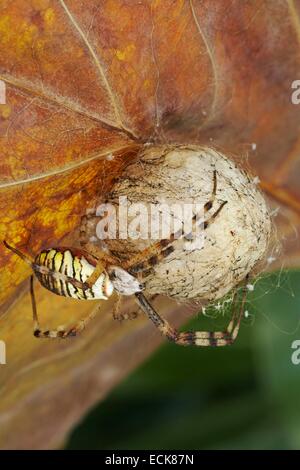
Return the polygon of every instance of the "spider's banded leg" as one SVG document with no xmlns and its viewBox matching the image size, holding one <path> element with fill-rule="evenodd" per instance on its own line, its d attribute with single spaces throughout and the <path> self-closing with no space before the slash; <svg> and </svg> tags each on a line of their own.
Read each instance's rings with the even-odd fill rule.
<svg viewBox="0 0 300 470">
<path fill-rule="evenodd" d="M 138 310 L 131 311 L 125 312 L 127 311 L 121 311 L 122 302 L 124 302 L 124 297 L 117 293 L 117 297 L 118 296 L 113 308 L 113 319 L 118 321 L 121 322 L 125 320 L 132 320 L 138 317 Z"/>
<path fill-rule="evenodd" d="M 203 222 L 203 227 L 205 231 L 211 224 L 212 224 L 223 208 L 228 202 L 229 201 L 223 201 L 221 205 L 218 208 L 208 219 Z"/>
<path fill-rule="evenodd" d="M 249 278 L 248 274 L 243 282 L 242 291 L 242 296 L 240 308 L 237 307 L 227 328 L 227 333 L 232 337 L 233 341 L 235 340 L 238 334 L 239 329 L 244 313 L 244 309 L 246 300 L 247 292 L 247 282 Z M 233 299 L 233 303 L 237 305 L 237 298 L 238 296 L 236 291 Z"/>
<path fill-rule="evenodd" d="M 136 319 L 139 314 L 140 310 L 140 306 L 139 303 L 136 310 L 135 310 L 123 313 L 120 312 L 120 306 L 122 301 L 124 301 L 124 297 L 119 294 L 118 295 L 120 300 L 118 305 L 117 301 L 114 306 L 113 314 L 113 318 L 120 321 L 127 320 L 131 320 Z M 150 301 L 152 301 L 159 296 L 159 294 L 155 294 L 150 297 Z"/>
<path fill-rule="evenodd" d="M 32 274 L 30 277 L 30 291 L 32 307 L 33 318 L 34 326 L 34 330 L 39 327 L 38 315 L 37 314 L 36 301 L 34 291 L 34 277 Z"/>
<path fill-rule="evenodd" d="M 120 312 L 121 302 L 122 304 L 122 299 L 121 295 L 117 292 L 117 299 L 115 303 L 114 302 L 113 311 L 113 319 L 116 320 L 121 321 L 123 320 L 122 315 Z"/>
<path fill-rule="evenodd" d="M 32 260 L 26 255 L 13 246 L 9 244 L 6 240 L 3 240 L 3 243 L 5 247 L 14 253 L 18 256 L 25 262 L 29 265 L 31 266 L 32 264 Z"/>
<path fill-rule="evenodd" d="M 135 296 L 138 303 L 148 317 L 165 337 L 179 345 L 183 345 L 209 346 L 217 347 L 229 345 L 233 343 L 237 335 L 238 330 L 236 326 L 232 333 L 225 331 L 219 331 L 213 332 L 201 331 L 179 332 L 175 329 L 164 319 L 157 313 L 142 293 L 136 293 Z"/>
<path fill-rule="evenodd" d="M 170 246 L 175 240 L 183 236 L 182 230 L 178 230 L 177 232 L 171 234 L 169 238 L 163 239 L 146 248 L 128 260 L 122 262 L 123 269 L 128 270 L 133 274 L 141 271 L 155 265 L 163 258 L 167 256 L 175 250 Z M 204 214 L 210 210 L 216 197 L 217 185 L 217 173 L 214 169 L 213 176 L 213 188 L 211 198 L 204 205 Z M 212 217 L 215 218 L 226 203 L 224 202 Z M 194 225 L 198 220 L 198 214 L 193 216 L 192 221 Z M 186 237 L 187 237 L 192 234 L 187 234 Z M 144 268 L 144 262 L 146 266 Z"/>
<path fill-rule="evenodd" d="M 173 233 L 169 239 L 163 239 L 153 244 L 133 257 L 129 260 L 122 263 L 122 267 L 128 271 L 132 274 L 135 274 L 146 271 L 150 273 L 152 268 L 157 265 L 160 261 L 170 255 L 175 249 L 172 244 L 176 239 L 180 238 L 177 233 Z M 203 229 L 206 230 L 214 221 L 223 208 L 227 203 L 225 200 L 212 215 L 203 224 Z M 193 218 L 193 224 L 197 223 L 197 214 Z M 186 235 L 188 238 L 191 234 Z"/>
<path fill-rule="evenodd" d="M 99 310 L 96 308 L 85 318 L 78 321 L 74 326 L 67 329 L 63 327 L 59 327 L 55 329 L 50 329 L 42 330 L 39 323 L 37 312 L 36 301 L 34 291 L 34 277 L 35 276 L 31 275 L 30 280 L 30 291 L 32 304 L 33 318 L 33 333 L 35 337 L 40 338 L 65 338 L 78 335 L 86 326 L 96 315 Z"/>
<path fill-rule="evenodd" d="M 120 265 L 120 261 L 115 257 L 110 255 L 104 251 L 98 248 L 92 244 L 88 243 L 86 246 L 86 249 L 90 255 L 92 255 L 97 261 L 95 269 L 85 282 L 83 288 L 84 290 L 92 287 L 108 265 Z"/>
<path fill-rule="evenodd" d="M 216 170 L 214 170 L 213 175 L 213 189 L 210 200 L 205 203 L 204 206 L 204 213 L 205 213 L 210 210 L 214 202 L 216 197 L 217 187 L 217 174 Z"/>
</svg>

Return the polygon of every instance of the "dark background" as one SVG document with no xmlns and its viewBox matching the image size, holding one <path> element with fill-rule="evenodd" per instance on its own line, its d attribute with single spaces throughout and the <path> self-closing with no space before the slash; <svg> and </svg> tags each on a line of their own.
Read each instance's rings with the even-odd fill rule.
<svg viewBox="0 0 300 470">
<path fill-rule="evenodd" d="M 266 275 L 256 282 L 254 291 L 249 293 L 246 308 L 250 316 L 244 320 L 236 344 L 225 348 L 185 348 L 166 343 L 145 363 L 117 387 L 106 400 L 94 408 L 72 433 L 66 449 L 266 449 L 300 449 L 300 365 L 294 365 L 291 361 L 293 340 L 300 340 L 300 271 L 282 271 L 271 275 Z M 222 304 L 220 311 L 216 306 L 209 309 L 206 316 L 196 318 L 187 326 L 198 329 L 218 329 L 229 321 L 231 304 Z"/>
</svg>

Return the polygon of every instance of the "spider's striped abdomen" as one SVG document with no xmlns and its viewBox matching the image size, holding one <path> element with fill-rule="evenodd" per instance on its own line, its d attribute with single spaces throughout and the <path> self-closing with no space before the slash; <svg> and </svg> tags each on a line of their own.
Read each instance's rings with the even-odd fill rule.
<svg viewBox="0 0 300 470">
<path fill-rule="evenodd" d="M 107 299 L 113 292 L 113 286 L 106 272 L 102 273 L 92 287 L 87 289 L 83 289 L 77 284 L 72 282 L 65 277 L 67 277 L 80 283 L 86 282 L 89 277 L 93 272 L 96 264 L 96 260 L 82 253 L 66 248 L 51 248 L 53 249 L 44 250 L 36 257 L 34 271 L 41 284 L 46 288 L 55 294 L 82 300 Z"/>
</svg>

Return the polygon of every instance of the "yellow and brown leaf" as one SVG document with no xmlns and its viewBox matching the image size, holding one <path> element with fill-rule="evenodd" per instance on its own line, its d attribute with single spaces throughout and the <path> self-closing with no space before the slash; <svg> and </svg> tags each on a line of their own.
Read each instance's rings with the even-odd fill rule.
<svg viewBox="0 0 300 470">
<path fill-rule="evenodd" d="M 222 148 L 236 156 L 259 176 L 262 188 L 280 209 L 278 220 L 281 236 L 285 238 L 282 263 L 295 266 L 300 264 L 300 244 L 295 234 L 300 224 L 300 107 L 291 102 L 292 82 L 300 78 L 300 0 L 211 1 L 183 0 L 89 0 L 82 2 L 71 0 L 2 0 L 0 4 L 0 78 L 6 87 L 6 103 L 0 105 L 0 237 L 33 254 L 41 248 L 57 244 L 67 236 L 75 243 L 73 234 L 86 210 L 97 196 L 105 195 L 129 158 L 147 141 L 204 143 Z M 23 283 L 29 276 L 28 268 L 0 244 L 0 338 L 7 342 L 8 365 L 0 367 L 1 421 L 0 448 L 14 447 L 18 441 L 20 447 L 54 447 L 91 404 L 103 396 L 128 371 L 139 363 L 160 342 L 156 332 L 140 320 L 124 326 L 115 325 L 110 317 L 112 305 L 106 304 L 100 317 L 78 342 L 54 343 L 40 342 L 31 336 L 31 311 L 29 298 Z M 59 298 L 39 289 L 38 305 L 43 324 L 70 323 L 96 306 Z M 179 324 L 185 317 L 184 310 L 162 302 L 159 307 L 172 311 Z M 105 158 L 114 153 L 115 159 Z"/>
</svg>

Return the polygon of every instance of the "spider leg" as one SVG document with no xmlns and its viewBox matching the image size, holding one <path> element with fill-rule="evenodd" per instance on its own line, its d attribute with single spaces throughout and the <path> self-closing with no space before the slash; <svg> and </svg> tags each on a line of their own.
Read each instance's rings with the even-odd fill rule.
<svg viewBox="0 0 300 470">
<path fill-rule="evenodd" d="M 115 320 L 122 321 L 122 315 L 120 312 L 120 308 L 122 300 L 122 299 L 121 295 L 117 292 L 117 299 L 115 303 L 114 302 L 113 313 L 113 319 Z"/>
<path fill-rule="evenodd" d="M 105 270 L 108 265 L 115 265 L 119 266 L 120 262 L 117 257 L 112 256 L 90 243 L 86 243 L 86 249 L 90 255 L 92 255 L 97 261 L 95 269 L 85 282 L 82 288 L 85 290 L 92 287 L 99 277 Z"/>
<path fill-rule="evenodd" d="M 215 169 L 213 172 L 213 189 L 210 200 L 205 203 L 204 208 L 204 213 L 210 210 L 214 202 L 216 197 L 217 187 L 217 173 Z"/>
<path fill-rule="evenodd" d="M 243 318 L 244 312 L 244 308 L 246 300 L 247 292 L 247 282 L 249 278 L 249 275 L 247 275 L 244 281 L 241 289 L 241 293 L 242 297 L 241 302 L 240 309 L 238 309 L 237 296 L 237 291 L 235 291 L 233 299 L 233 304 L 235 308 L 234 313 L 230 322 L 227 328 L 227 332 L 232 336 L 233 341 L 235 340 L 238 334 L 242 318 Z"/>
<path fill-rule="evenodd" d="M 96 215 L 96 206 L 86 214 L 82 216 L 80 228 L 79 239 L 80 246 L 96 259 L 97 259 L 97 263 L 95 269 L 88 279 L 87 279 L 82 288 L 85 290 L 91 288 L 95 283 L 99 277 L 105 270 L 108 265 L 120 265 L 119 260 L 115 257 L 111 256 L 107 253 L 91 243 L 88 237 L 88 225 L 90 221 L 93 221 L 93 227 L 99 219 Z"/>
<path fill-rule="evenodd" d="M 171 234 L 169 238 L 160 240 L 154 243 L 137 254 L 128 260 L 122 262 L 122 267 L 127 270 L 132 274 L 146 271 L 146 276 L 152 272 L 153 266 L 157 265 L 160 261 L 171 254 L 174 250 L 172 243 L 183 236 L 181 229 L 180 231 Z M 211 197 L 204 205 L 204 215 L 211 209 L 216 198 L 217 186 L 217 173 L 215 169 L 213 172 L 213 187 Z M 203 230 L 207 229 L 212 224 L 227 202 L 225 200 L 211 216 L 210 218 L 203 222 Z M 195 214 L 192 220 L 194 226 L 197 223 L 199 218 L 199 214 Z M 193 233 L 188 234 L 184 236 L 188 239 Z"/>
<path fill-rule="evenodd" d="M 33 333 L 35 337 L 40 338 L 65 338 L 78 335 L 86 326 L 96 315 L 98 311 L 96 307 L 88 316 L 80 320 L 72 327 L 66 329 L 62 326 L 60 326 L 55 329 L 48 329 L 42 330 L 40 326 L 37 312 L 36 301 L 34 291 L 34 277 L 32 274 L 30 277 L 30 290 L 32 306 L 33 316 Z"/>
<path fill-rule="evenodd" d="M 25 262 L 29 265 L 31 266 L 32 264 L 32 259 L 27 256 L 27 255 L 23 253 L 13 246 L 9 244 L 6 240 L 3 240 L 3 243 L 5 247 L 14 253 L 18 256 Z"/>
<path fill-rule="evenodd" d="M 170 239 L 163 239 L 153 244 L 152 245 L 131 258 L 131 259 L 122 263 L 122 267 L 128 271 L 133 274 L 146 271 L 145 275 L 149 275 L 155 265 L 156 265 L 163 259 L 170 255 L 175 249 L 172 243 L 178 238 L 176 233 L 171 235 Z M 227 201 L 223 201 L 216 211 L 203 223 L 203 229 L 205 230 L 214 222 L 216 218 L 223 208 L 227 203 Z M 193 218 L 193 225 L 198 221 L 196 214 Z M 191 234 L 186 235 L 187 239 Z"/>
<path fill-rule="evenodd" d="M 246 291 L 247 293 L 246 285 L 243 286 L 243 298 L 239 311 L 234 313 L 233 317 L 225 331 L 217 331 L 213 332 L 205 331 L 195 331 L 179 332 L 174 328 L 163 318 L 157 313 L 142 293 L 136 293 L 135 295 L 137 302 L 143 311 L 165 337 L 176 344 L 185 346 L 192 345 L 200 346 L 204 347 L 209 346 L 218 347 L 232 344 L 235 340 L 238 334 L 239 328 L 243 314 L 244 305 L 246 297 Z"/>
<path fill-rule="evenodd" d="M 136 310 L 132 312 L 121 312 L 121 310 L 122 300 L 124 303 L 124 297 L 122 296 L 117 292 L 117 299 L 114 305 L 113 310 L 113 319 L 118 321 L 121 322 L 125 320 L 130 320 L 135 319 L 138 315 L 138 311 Z"/>
</svg>

